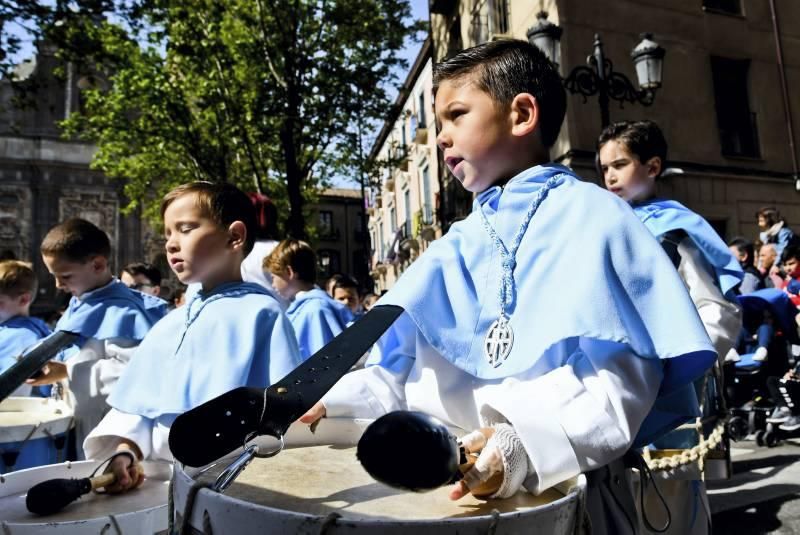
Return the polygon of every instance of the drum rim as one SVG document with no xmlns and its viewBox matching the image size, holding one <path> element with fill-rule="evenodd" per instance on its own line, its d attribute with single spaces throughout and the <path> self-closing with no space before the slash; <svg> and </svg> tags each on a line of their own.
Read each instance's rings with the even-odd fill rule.
<svg viewBox="0 0 800 535">
<path fill-rule="evenodd" d="M 215 492 L 208 488 L 203 488 L 198 491 L 193 508 L 192 516 L 210 508 L 207 504 L 219 503 L 223 506 L 237 506 L 260 509 L 271 514 L 277 514 L 303 522 L 325 521 L 326 516 L 276 508 L 261 504 L 250 502 Z M 581 474 L 576 477 L 576 482 L 565 495 L 551 502 L 537 506 L 525 511 L 514 511 L 497 514 L 500 520 L 508 520 L 525 515 L 532 511 L 543 513 L 550 509 L 565 506 L 574 501 L 579 505 L 581 498 L 581 493 L 586 493 L 586 480 L 585 475 Z M 349 518 L 344 516 L 337 519 L 337 524 L 344 525 L 362 525 L 395 523 L 425 525 L 430 525 L 432 521 L 428 519 L 400 519 L 387 517 L 365 518 Z M 437 525 L 474 523 L 475 521 L 490 519 L 495 515 L 482 514 L 467 517 L 447 518 L 436 520 Z M 173 493 L 178 491 L 179 484 L 185 485 L 185 489 L 191 488 L 195 480 L 188 475 L 185 470 L 179 469 L 174 472 L 175 481 Z M 175 500 L 177 514 L 182 514 L 185 502 L 179 503 Z M 185 490 L 181 489 L 181 493 L 185 495 Z"/>
<path fill-rule="evenodd" d="M 132 515 L 148 515 L 157 514 L 162 509 L 167 510 L 169 495 L 165 503 L 133 511 L 123 512 L 117 514 L 91 517 L 83 519 L 69 520 L 58 522 L 44 518 L 42 522 L 28 522 L 24 523 L 3 521 L 2 523 L 10 528 L 16 527 L 28 529 L 55 526 L 72 526 L 103 521 L 107 522 L 110 516 L 123 521 Z M 0 491 L 4 490 L 4 485 L 14 485 L 14 481 L 9 482 L 9 479 L 22 479 L 36 471 L 51 467 L 57 467 L 71 470 L 73 466 L 97 465 L 97 461 L 88 460 L 84 461 L 69 461 L 48 465 L 39 466 L 2 474 L 2 480 L 0 480 Z M 158 468 L 159 472 L 167 473 L 174 468 L 171 464 L 161 461 L 143 461 L 146 465 Z M 11 497 L 16 492 L 12 490 L 10 494 L 0 493 L 0 499 Z M 28 488 L 35 482 L 25 483 Z M 163 479 L 164 483 L 170 479 Z"/>
</svg>

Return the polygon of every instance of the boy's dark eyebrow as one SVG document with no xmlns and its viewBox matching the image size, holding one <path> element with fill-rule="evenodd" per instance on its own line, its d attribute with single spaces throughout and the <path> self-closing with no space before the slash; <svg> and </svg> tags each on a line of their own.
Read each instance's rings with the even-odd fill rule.
<svg viewBox="0 0 800 535">
<path fill-rule="evenodd" d="M 607 163 L 605 163 L 601 162 L 601 166 L 606 166 L 613 165 L 618 163 L 625 162 L 629 161 L 629 159 L 625 157 L 621 158 L 619 158 Z"/>
</svg>

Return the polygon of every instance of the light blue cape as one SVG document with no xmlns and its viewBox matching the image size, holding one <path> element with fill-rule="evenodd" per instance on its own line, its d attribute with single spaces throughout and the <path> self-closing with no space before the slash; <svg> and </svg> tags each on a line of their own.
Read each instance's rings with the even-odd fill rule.
<svg viewBox="0 0 800 535">
<path fill-rule="evenodd" d="M 43 338 L 50 335 L 51 331 L 45 322 L 38 318 L 26 316 L 15 316 L 0 324 L 0 374 L 17 362 L 16 357 L 21 355 Z"/>
<path fill-rule="evenodd" d="M 301 363 L 296 341 L 291 325 L 275 299 L 266 289 L 254 283 L 231 282 L 221 285 L 206 293 L 200 292 L 186 305 L 172 311 L 152 329 L 139 346 L 108 399 L 108 404 L 121 411 L 150 418 L 182 413 L 230 390 L 242 386 L 265 387 L 281 379 Z"/>
<path fill-rule="evenodd" d="M 316 287 L 309 291 L 301 293 L 289 305 L 286 312 L 295 332 L 298 341 L 301 357 L 306 359 L 324 346 L 345 329 L 348 324 L 353 321 L 353 316 L 349 308 L 332 298 L 320 288 Z"/>
<path fill-rule="evenodd" d="M 100 340 L 119 338 L 139 341 L 143 339 L 155 323 L 167 313 L 167 305 L 165 301 L 154 296 L 130 289 L 115 278 L 108 285 L 84 294 L 80 299 L 74 296 L 70 300 L 67 310 L 56 325 L 56 330 L 60 330 L 78 333 L 85 339 L 92 338 Z"/>
<path fill-rule="evenodd" d="M 551 346 L 567 338 L 582 337 L 624 343 L 642 358 L 663 359 L 665 376 L 660 390 L 664 395 L 700 377 L 715 362 L 715 352 L 685 288 L 667 255 L 625 202 L 597 186 L 580 181 L 565 167 L 553 164 L 533 167 L 510 180 L 504 187 L 491 187 L 476 199 L 503 242 L 509 246 L 535 193 L 550 176 L 567 172 L 560 185 L 551 190 L 532 219 L 516 255 L 515 299 L 508 310 L 515 340 L 507 360 L 496 369 L 483 356 L 483 342 L 491 323 L 500 316 L 501 259 L 474 209 L 466 219 L 453 225 L 444 237 L 436 241 L 409 268 L 379 304 L 397 304 L 404 308 L 428 342 L 451 363 L 475 377 L 494 380 L 528 371 Z"/>
<path fill-rule="evenodd" d="M 730 291 L 741 283 L 744 278 L 744 273 L 738 260 L 733 256 L 728 247 L 706 220 L 677 201 L 661 199 L 655 199 L 641 203 L 637 203 L 632 206 L 636 214 L 655 237 L 659 238 L 671 231 L 684 230 L 714 269 L 720 289 L 724 295 L 731 295 Z"/>
</svg>

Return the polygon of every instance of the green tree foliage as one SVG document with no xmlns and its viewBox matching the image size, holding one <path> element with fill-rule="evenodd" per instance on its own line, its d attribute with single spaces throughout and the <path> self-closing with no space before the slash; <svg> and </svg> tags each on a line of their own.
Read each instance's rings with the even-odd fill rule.
<svg viewBox="0 0 800 535">
<path fill-rule="evenodd" d="M 84 106 L 65 122 L 67 133 L 96 143 L 98 148 L 93 165 L 112 177 L 123 179 L 131 208 L 140 205 L 153 217 L 161 194 L 175 185 L 190 180 L 229 181 L 247 190 L 264 191 L 289 211 L 285 229 L 296 238 L 308 235 L 303 214 L 305 201 L 333 174 L 357 177 L 359 151 L 353 134 L 360 118 L 364 125 L 384 120 L 391 107 L 387 91 L 405 65 L 397 54 L 420 26 L 410 21 L 408 0 L 143 0 L 139 3 L 115 7 L 111 17 L 73 16 L 69 24 L 59 25 L 59 39 L 67 56 L 84 62 Z"/>
</svg>

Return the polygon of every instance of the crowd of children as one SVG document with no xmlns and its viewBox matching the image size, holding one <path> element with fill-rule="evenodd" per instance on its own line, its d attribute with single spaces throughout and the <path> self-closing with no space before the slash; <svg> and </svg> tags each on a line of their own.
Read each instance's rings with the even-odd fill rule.
<svg viewBox="0 0 800 535">
<path fill-rule="evenodd" d="M 324 289 L 317 286 L 317 260 L 309 243 L 277 237 L 275 208 L 263 195 L 247 195 L 229 184 L 198 182 L 178 186 L 164 197 L 161 208 L 169 267 L 187 290 L 171 307 L 156 296 L 163 292 L 161 272 L 147 264 L 129 264 L 114 278 L 109 261 L 110 247 L 106 234 L 88 221 L 73 218 L 51 229 L 41 244 L 42 260 L 60 288 L 73 295 L 55 329 L 80 333 L 79 341 L 52 361 L 28 386 L 65 382 L 74 399 L 79 450 L 91 459 L 111 458 L 108 469 L 118 475 L 109 492 L 125 492 L 143 482 L 137 464 L 143 459 L 172 460 L 167 439 L 172 422 L 180 414 L 235 387 L 272 385 L 299 365 L 377 303 L 400 305 L 405 312 L 374 346 L 364 368 L 345 375 L 300 421 L 310 424 L 325 416 L 374 418 L 397 409 L 422 410 L 465 432 L 463 443 L 479 460 L 449 492 L 454 501 L 494 480 L 490 495 L 504 499 L 523 489 L 536 494 L 582 472 L 590 480 L 587 506 L 594 533 L 637 533 L 647 531 L 633 507 L 626 455 L 631 449 L 692 447 L 671 431 L 701 416 L 700 406 L 717 392 L 721 360 L 744 337 L 736 292 L 757 290 L 768 279 L 800 301 L 800 253 L 777 211 L 759 211 L 763 245 L 757 253 L 747 241 L 735 239 L 729 248 L 702 218 L 678 202 L 656 197 L 657 182 L 666 164 L 667 144 L 659 128 L 650 121 L 614 123 L 597 140 L 597 165 L 608 191 L 580 179 L 570 168 L 550 162 L 549 151 L 559 135 L 567 100 L 559 73 L 537 48 L 522 41 L 500 40 L 470 48 L 435 66 L 434 87 L 438 145 L 448 169 L 475 198 L 472 213 L 430 246 L 384 296 L 359 295 L 358 284 L 347 276 L 333 276 Z M 30 265 L 15 261 L 0 262 L 0 371 L 50 330 L 28 312 L 38 289 Z M 708 533 L 710 515 L 702 481 L 675 482 L 671 533 Z M 781 261 L 768 266 L 770 246 Z M 574 277 L 575 265 L 585 266 L 580 277 Z"/>
</svg>

